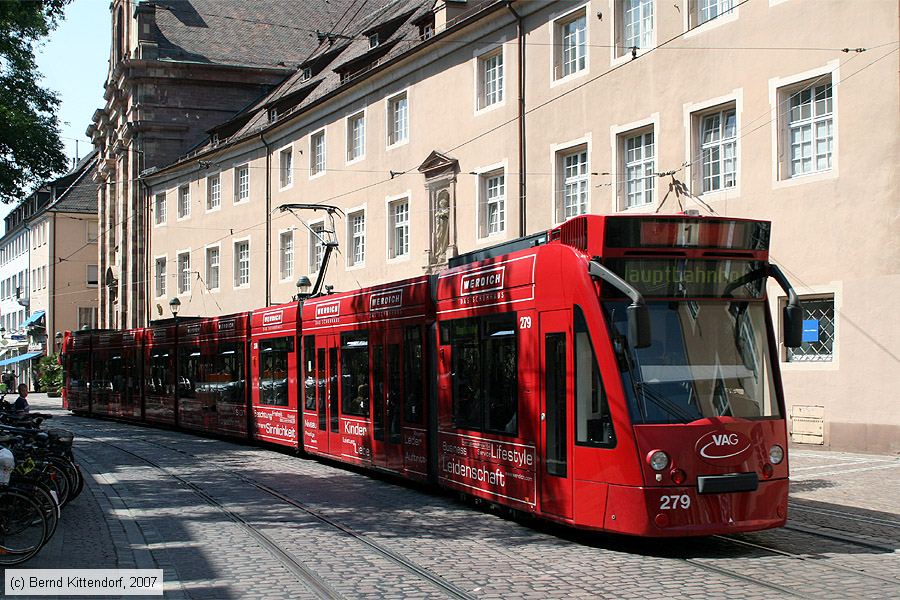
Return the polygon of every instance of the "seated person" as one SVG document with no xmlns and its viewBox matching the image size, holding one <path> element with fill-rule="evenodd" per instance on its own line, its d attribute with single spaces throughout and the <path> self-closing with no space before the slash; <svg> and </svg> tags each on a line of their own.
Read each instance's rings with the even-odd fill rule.
<svg viewBox="0 0 900 600">
<path fill-rule="evenodd" d="M 28 413 L 30 409 L 27 399 L 28 391 L 28 386 L 24 383 L 18 385 L 18 391 L 19 395 L 14 402 L 13 409 L 15 412 Z"/>
</svg>

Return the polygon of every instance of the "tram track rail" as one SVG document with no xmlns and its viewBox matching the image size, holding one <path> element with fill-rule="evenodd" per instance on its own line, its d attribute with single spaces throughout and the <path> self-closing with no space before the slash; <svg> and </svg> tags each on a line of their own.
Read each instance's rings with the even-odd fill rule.
<svg viewBox="0 0 900 600">
<path fill-rule="evenodd" d="M 190 489 L 207 503 L 227 516 L 243 529 L 299 579 L 317 596 L 331 600 L 344 599 L 343 595 L 331 586 L 289 552 L 283 549 L 273 540 L 238 514 L 221 504 L 199 486 L 150 459 L 106 440 L 82 434 L 86 438 L 113 447 L 146 463 Z M 464 600 L 476 600 L 474 596 L 415 562 L 318 511 L 264 484 L 233 470 L 221 469 L 225 473 L 234 477 L 268 495 L 299 510 L 361 543 L 385 559 L 401 567 L 409 573 L 426 581 L 449 597 Z M 187 456 L 192 456 L 188 452 L 145 438 L 140 438 L 141 442 Z"/>
</svg>

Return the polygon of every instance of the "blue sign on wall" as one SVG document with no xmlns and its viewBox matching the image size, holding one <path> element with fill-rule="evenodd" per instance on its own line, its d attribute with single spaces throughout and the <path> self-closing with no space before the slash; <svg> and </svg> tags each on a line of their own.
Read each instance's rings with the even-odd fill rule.
<svg viewBox="0 0 900 600">
<path fill-rule="evenodd" d="M 819 342 L 819 320 L 803 320 L 802 327 L 802 342 Z"/>
</svg>

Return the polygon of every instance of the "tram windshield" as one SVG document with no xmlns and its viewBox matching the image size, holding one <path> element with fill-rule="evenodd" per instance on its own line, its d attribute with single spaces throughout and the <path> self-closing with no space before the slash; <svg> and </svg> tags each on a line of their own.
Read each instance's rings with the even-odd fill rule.
<svg viewBox="0 0 900 600">
<path fill-rule="evenodd" d="M 648 302 L 651 321 L 652 340 L 649 347 L 634 349 L 627 344 L 627 302 L 605 302 L 604 306 L 611 328 L 633 423 L 686 423 L 707 417 L 780 418 L 781 414 L 772 377 L 764 305 L 759 302 L 735 301 L 679 301 Z"/>
</svg>

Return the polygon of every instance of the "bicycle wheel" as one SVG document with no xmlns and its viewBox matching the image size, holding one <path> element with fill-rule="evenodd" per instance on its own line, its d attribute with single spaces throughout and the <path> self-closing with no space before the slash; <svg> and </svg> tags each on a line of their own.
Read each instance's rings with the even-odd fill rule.
<svg viewBox="0 0 900 600">
<path fill-rule="evenodd" d="M 49 457 L 43 470 L 44 474 L 44 479 L 49 479 L 50 488 L 56 490 L 58 502 L 60 507 L 64 506 L 67 502 L 72 484 L 71 475 L 66 472 L 66 466 L 58 459 Z M 48 484 L 47 480 L 43 480 L 44 484 Z"/>
<path fill-rule="evenodd" d="M 18 480 L 10 484 L 10 488 L 26 495 L 36 502 L 40 506 L 44 513 L 47 523 L 46 541 L 50 539 L 55 532 L 61 515 L 57 497 L 54 496 L 55 492 L 49 487 L 39 481 L 31 480 Z"/>
<path fill-rule="evenodd" d="M 84 478 L 80 468 L 74 460 L 75 459 L 68 459 L 76 476 L 76 482 L 73 488 L 70 492 L 68 501 L 71 501 L 80 495 L 84 487 Z"/>
<path fill-rule="evenodd" d="M 38 503 L 27 495 L 17 490 L 7 489 L 0 493 L 0 565 L 15 565 L 26 561 L 36 554 L 43 545 L 47 538 L 47 519 L 44 511 Z"/>
</svg>

